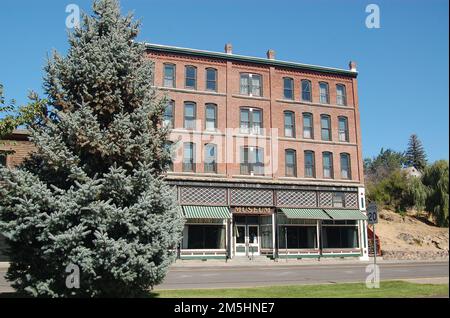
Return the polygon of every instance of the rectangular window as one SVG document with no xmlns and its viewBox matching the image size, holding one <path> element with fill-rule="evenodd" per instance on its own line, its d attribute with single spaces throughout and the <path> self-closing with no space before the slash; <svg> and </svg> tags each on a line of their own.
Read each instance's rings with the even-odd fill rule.
<svg viewBox="0 0 450 318">
<path fill-rule="evenodd" d="M 167 106 L 166 107 L 164 115 L 163 123 L 165 127 L 174 128 L 174 101 L 172 100 L 170 101 L 169 101 Z"/>
<path fill-rule="evenodd" d="M 346 88 L 344 85 L 340 84 L 339 83 L 336 87 L 336 99 L 337 105 L 347 106 Z"/>
<path fill-rule="evenodd" d="M 188 229 L 188 240 L 187 249 L 225 249 L 225 241 L 226 237 L 225 226 L 221 225 L 187 225 Z"/>
<path fill-rule="evenodd" d="M 280 250 L 286 249 L 312 249 L 317 248 L 317 226 L 279 226 L 280 233 L 279 240 L 279 246 Z"/>
<path fill-rule="evenodd" d="M 348 125 L 348 121 L 346 117 L 339 117 L 339 141 L 344 142 L 348 142 L 349 140 Z"/>
<path fill-rule="evenodd" d="M 213 91 L 217 91 L 217 70 L 212 68 L 208 68 L 207 70 L 206 68 L 206 90 Z"/>
<path fill-rule="evenodd" d="M 320 103 L 324 104 L 328 104 L 329 102 L 329 88 L 327 83 L 322 82 L 319 84 L 320 96 Z"/>
<path fill-rule="evenodd" d="M 324 152 L 323 155 L 323 177 L 326 178 L 333 178 L 333 162 L 332 153 L 326 152 Z"/>
<path fill-rule="evenodd" d="M 333 194 L 332 201 L 333 207 L 342 208 L 344 207 L 344 204 L 345 194 L 340 192 L 334 192 Z"/>
<path fill-rule="evenodd" d="M 240 132 L 246 134 L 261 134 L 262 122 L 262 111 L 258 109 L 250 108 L 241 108 L 240 113 Z"/>
<path fill-rule="evenodd" d="M 344 153 L 340 155 L 341 177 L 343 179 L 351 179 L 350 156 L 349 154 Z"/>
<path fill-rule="evenodd" d="M 206 107 L 205 125 L 205 129 L 208 131 L 215 131 L 217 127 L 217 106 L 214 104 L 207 104 Z"/>
<path fill-rule="evenodd" d="M 196 104 L 192 102 L 185 102 L 184 107 L 184 128 L 187 129 L 196 129 Z"/>
<path fill-rule="evenodd" d="M 6 167 L 7 160 L 7 156 L 6 153 L 2 152 L 0 152 L 0 167 Z"/>
<path fill-rule="evenodd" d="M 207 144 L 205 147 L 204 171 L 206 173 L 217 173 L 217 149 L 216 145 L 212 144 Z"/>
<path fill-rule="evenodd" d="M 327 141 L 331 141 L 331 128 L 330 117 L 326 115 L 322 115 L 321 118 L 321 136 L 322 140 Z"/>
<path fill-rule="evenodd" d="M 306 151 L 304 156 L 305 172 L 305 177 L 312 178 L 316 177 L 315 176 L 315 159 L 314 152 L 310 151 Z"/>
<path fill-rule="evenodd" d="M 195 172 L 195 145 L 192 143 L 185 143 L 184 146 L 183 165 L 183 172 Z"/>
<path fill-rule="evenodd" d="M 295 136 L 295 118 L 294 113 L 289 111 L 290 112 L 284 112 L 284 121 L 285 133 L 285 137 L 289 137 L 294 138 Z"/>
<path fill-rule="evenodd" d="M 303 116 L 303 138 L 308 139 L 313 139 L 313 119 L 312 114 L 308 113 L 304 113 Z"/>
<path fill-rule="evenodd" d="M 294 87 L 294 82 L 292 78 L 283 78 L 284 86 L 284 98 L 286 99 L 293 100 L 294 98 L 294 91 L 293 93 Z"/>
<path fill-rule="evenodd" d="M 240 94 L 254 96 L 262 96 L 262 90 L 261 77 L 260 75 L 244 73 L 240 75 Z"/>
<path fill-rule="evenodd" d="M 287 177 L 295 177 L 297 176 L 296 161 L 296 154 L 295 150 L 294 150 L 289 149 L 285 151 L 285 167 L 286 171 L 285 172 Z"/>
<path fill-rule="evenodd" d="M 174 64 L 164 64 L 164 81 L 163 86 L 166 87 L 173 88 L 177 85 L 174 84 L 176 83 L 175 80 L 176 68 Z"/>
<path fill-rule="evenodd" d="M 241 147 L 241 175 L 264 175 L 264 152 L 262 148 L 252 147 Z"/>
<path fill-rule="evenodd" d="M 302 100 L 305 101 L 311 102 L 312 101 L 311 86 L 311 82 L 308 80 L 302 80 L 301 84 L 302 86 Z"/>
<path fill-rule="evenodd" d="M 327 225 L 323 225 L 323 248 L 327 249 L 336 248 L 358 248 L 358 230 L 356 226 L 345 226 Z"/>
<path fill-rule="evenodd" d="M 192 66 L 186 66 L 185 69 L 185 88 L 194 89 L 196 89 L 197 75 L 197 71 L 196 67 Z"/>
</svg>

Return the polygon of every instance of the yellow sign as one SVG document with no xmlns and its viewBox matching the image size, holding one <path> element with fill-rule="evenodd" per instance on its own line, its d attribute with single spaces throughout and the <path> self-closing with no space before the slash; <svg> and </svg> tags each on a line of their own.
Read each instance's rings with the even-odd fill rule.
<svg viewBox="0 0 450 318">
<path fill-rule="evenodd" d="M 237 214 L 250 214 L 265 215 L 269 215 L 273 213 L 273 209 L 272 208 L 264 207 L 235 207 L 233 212 Z"/>
</svg>

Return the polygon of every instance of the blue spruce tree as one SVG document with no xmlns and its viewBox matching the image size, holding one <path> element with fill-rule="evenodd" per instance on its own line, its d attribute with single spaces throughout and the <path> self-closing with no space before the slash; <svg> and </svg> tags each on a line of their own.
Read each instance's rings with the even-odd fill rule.
<svg viewBox="0 0 450 318">
<path fill-rule="evenodd" d="M 44 123 L 30 129 L 31 139 L 36 145 L 36 152 L 18 169 L 0 169 L 0 232 L 5 236 L 10 247 L 8 253 L 11 260 L 7 278 L 18 292 L 38 297 L 137 297 L 146 294 L 150 288 L 162 282 L 175 255 L 174 251 L 181 237 L 183 222 L 179 215 L 173 189 L 164 182 L 163 175 L 171 159 L 169 151 L 164 147 L 170 132 L 161 125 L 166 99 L 152 89 L 153 64 L 145 56 L 145 46 L 135 41 L 140 26 L 131 15 L 122 17 L 117 0 L 95 0 L 93 6 L 93 15 L 84 14 L 81 27 L 74 30 L 69 36 L 70 49 L 65 57 L 54 53 L 45 69 L 44 87 L 48 98 L 49 114 Z M 66 268 L 75 265 L 80 269 L 79 288 L 68 289 Z"/>
</svg>

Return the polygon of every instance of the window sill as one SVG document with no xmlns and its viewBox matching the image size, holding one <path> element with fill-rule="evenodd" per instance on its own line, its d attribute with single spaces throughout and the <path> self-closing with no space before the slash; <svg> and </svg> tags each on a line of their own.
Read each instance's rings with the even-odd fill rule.
<svg viewBox="0 0 450 318">
<path fill-rule="evenodd" d="M 249 99 L 265 101 L 270 101 L 270 99 L 263 97 L 255 96 L 245 95 L 237 94 L 233 94 L 232 97 L 236 98 Z"/>
</svg>

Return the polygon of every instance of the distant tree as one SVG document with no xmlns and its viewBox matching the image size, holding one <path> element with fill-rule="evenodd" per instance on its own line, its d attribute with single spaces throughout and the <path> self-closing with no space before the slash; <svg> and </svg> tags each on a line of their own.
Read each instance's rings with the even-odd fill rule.
<svg viewBox="0 0 450 318">
<path fill-rule="evenodd" d="M 408 166 L 414 167 L 420 171 L 422 171 L 425 169 L 427 162 L 426 158 L 426 154 L 422 143 L 416 134 L 412 134 L 410 137 L 407 150 L 405 154 L 406 162 Z"/>
<path fill-rule="evenodd" d="M 364 171 L 367 182 L 378 182 L 387 177 L 396 170 L 400 170 L 406 163 L 406 159 L 404 153 L 395 151 L 391 149 L 386 149 L 382 148 L 377 156 L 372 158 L 366 158 L 364 161 Z"/>
<path fill-rule="evenodd" d="M 422 182 L 427 188 L 427 197 L 425 203 L 426 209 L 434 218 L 438 226 L 449 227 L 449 162 L 445 160 L 440 160 L 431 165 L 426 168 L 422 177 Z"/>
<path fill-rule="evenodd" d="M 33 125 L 40 124 L 46 115 L 46 108 L 47 100 L 38 98 L 40 97 L 34 92 L 30 92 L 28 96 L 30 101 L 27 105 L 17 106 L 14 100 L 7 102 L 4 96 L 3 84 L 0 84 L 0 139 L 1 139 L 10 134 L 17 128 L 22 126 L 27 128 Z"/>
</svg>

